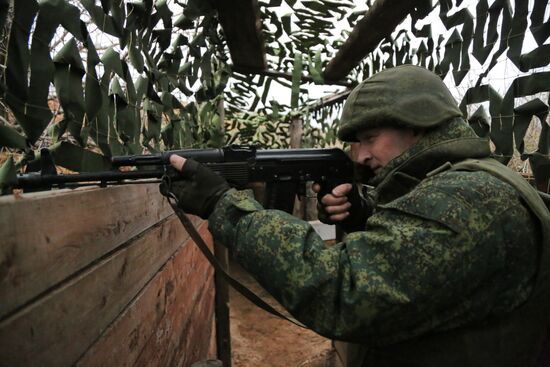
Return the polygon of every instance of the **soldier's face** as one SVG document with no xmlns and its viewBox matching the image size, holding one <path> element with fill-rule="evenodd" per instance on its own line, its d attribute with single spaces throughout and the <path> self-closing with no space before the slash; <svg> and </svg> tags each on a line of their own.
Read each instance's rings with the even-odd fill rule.
<svg viewBox="0 0 550 367">
<path fill-rule="evenodd" d="M 384 127 L 380 128 L 374 128 L 363 130 L 356 135 L 359 141 L 356 158 L 358 163 L 368 166 L 376 174 L 393 159 L 400 155 L 412 146 L 420 139 L 421 135 L 416 133 L 410 129 L 402 129 Z"/>
</svg>

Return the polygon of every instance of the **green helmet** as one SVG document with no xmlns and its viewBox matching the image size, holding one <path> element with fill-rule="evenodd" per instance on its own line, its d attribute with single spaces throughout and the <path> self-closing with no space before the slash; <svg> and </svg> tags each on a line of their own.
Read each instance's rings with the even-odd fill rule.
<svg viewBox="0 0 550 367">
<path fill-rule="evenodd" d="M 463 116 L 456 102 L 440 77 L 426 69 L 411 65 L 402 65 L 378 73 L 360 83 L 350 94 L 344 106 L 338 136 L 343 141 L 357 141 L 356 133 L 367 128 L 386 126 L 402 126 L 416 128 L 427 128 L 435 126 L 454 117 Z"/>
</svg>

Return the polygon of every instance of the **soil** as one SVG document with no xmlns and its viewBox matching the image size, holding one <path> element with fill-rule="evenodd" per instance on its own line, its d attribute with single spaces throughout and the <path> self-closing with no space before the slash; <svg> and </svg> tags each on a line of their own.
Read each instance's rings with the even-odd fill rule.
<svg viewBox="0 0 550 367">
<path fill-rule="evenodd" d="M 232 358 L 232 366 L 237 367 L 267 366 L 274 367 L 327 367 L 332 365 L 333 353 L 330 340 L 319 335 L 310 330 L 303 329 L 268 313 L 253 304 L 237 292 L 231 288 L 230 293 L 230 323 Z M 264 289 L 237 264 L 230 263 L 231 274 L 263 299 L 280 311 L 284 310 Z"/>
</svg>

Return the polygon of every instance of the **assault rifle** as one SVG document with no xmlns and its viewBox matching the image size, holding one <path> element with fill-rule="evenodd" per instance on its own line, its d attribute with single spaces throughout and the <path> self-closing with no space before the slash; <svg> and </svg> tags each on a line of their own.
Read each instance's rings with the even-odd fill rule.
<svg viewBox="0 0 550 367">
<path fill-rule="evenodd" d="M 47 190 L 53 188 L 68 188 L 91 185 L 107 186 L 124 184 L 158 182 L 167 174 L 171 180 L 178 180 L 179 174 L 169 164 L 170 155 L 175 154 L 201 162 L 225 178 L 231 186 L 241 189 L 254 182 L 265 182 L 266 188 L 264 207 L 279 209 L 292 212 L 296 194 L 305 195 L 305 184 L 312 181 L 320 183 L 325 193 L 342 182 L 351 182 L 353 175 L 353 164 L 349 157 L 341 150 L 336 148 L 320 149 L 288 149 L 260 150 L 253 146 L 233 145 L 217 149 L 188 149 L 162 152 L 158 154 L 117 156 L 111 158 L 112 170 L 107 171 L 71 174 L 57 174 L 53 158 L 47 148 L 41 151 L 39 172 L 19 174 L 14 188 L 20 188 L 26 191 Z M 131 167 L 131 170 L 121 170 L 121 167 Z"/>
</svg>

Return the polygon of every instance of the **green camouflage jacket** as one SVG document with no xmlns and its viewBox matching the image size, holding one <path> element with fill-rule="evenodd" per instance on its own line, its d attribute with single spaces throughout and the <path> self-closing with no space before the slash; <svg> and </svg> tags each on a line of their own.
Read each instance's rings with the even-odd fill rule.
<svg viewBox="0 0 550 367">
<path fill-rule="evenodd" d="M 375 186 L 373 194 L 378 202 L 375 212 L 366 222 L 365 230 L 348 234 L 341 243 L 327 247 L 308 223 L 281 211 L 266 210 L 245 191 L 232 190 L 224 196 L 209 219 L 209 226 L 214 238 L 229 247 L 236 259 L 295 317 L 320 334 L 330 338 L 360 343 L 369 346 L 382 346 L 410 339 L 431 332 L 444 331 L 508 312 L 526 300 L 530 293 L 537 262 L 537 229 L 527 209 L 521 205 L 517 192 L 509 185 L 484 172 L 445 171 L 436 169 L 446 163 L 487 156 L 489 151 L 487 140 L 478 139 L 470 128 L 459 118 L 429 132 L 413 147 L 392 161 L 369 183 Z"/>
</svg>

